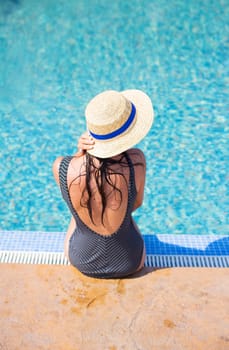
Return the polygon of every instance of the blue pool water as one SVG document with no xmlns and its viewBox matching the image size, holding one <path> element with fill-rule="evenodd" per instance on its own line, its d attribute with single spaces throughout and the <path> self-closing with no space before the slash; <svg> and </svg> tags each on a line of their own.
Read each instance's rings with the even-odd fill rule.
<svg viewBox="0 0 229 350">
<path fill-rule="evenodd" d="M 228 87 L 229 80 L 228 43 L 229 4 L 228 0 L 185 1 L 181 0 L 145 0 L 139 1 L 73 0 L 6 0 L 0 2 L 0 181 L 0 230 L 50 231 L 64 231 L 68 224 L 69 214 L 52 177 L 52 163 L 56 156 L 70 154 L 75 151 L 78 137 L 85 130 L 84 110 L 89 99 L 102 90 L 138 88 L 143 90 L 151 96 L 155 111 L 155 123 L 149 135 L 140 145 L 147 157 L 147 179 L 144 205 L 134 215 L 142 231 L 146 234 L 228 234 L 228 187 Z"/>
</svg>

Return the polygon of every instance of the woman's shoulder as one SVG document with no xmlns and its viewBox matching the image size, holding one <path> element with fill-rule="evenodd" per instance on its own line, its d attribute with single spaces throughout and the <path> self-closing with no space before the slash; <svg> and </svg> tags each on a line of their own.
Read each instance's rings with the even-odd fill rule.
<svg viewBox="0 0 229 350">
<path fill-rule="evenodd" d="M 60 165 L 60 164 L 64 158 L 63 156 L 60 156 L 56 158 L 53 163 L 53 167 L 56 169 L 58 169 Z"/>
<path fill-rule="evenodd" d="M 84 162 L 84 156 L 80 156 L 77 154 L 75 154 L 71 156 L 61 156 L 56 158 L 53 163 L 53 171 L 54 177 L 57 183 L 59 184 L 59 178 L 60 166 L 63 160 L 66 160 L 68 167 L 67 171 L 68 177 L 71 181 L 75 178 L 76 174 L 78 175 L 79 172 Z"/>
<path fill-rule="evenodd" d="M 81 163 L 82 161 L 83 156 L 79 156 L 79 154 L 75 153 L 77 154 L 72 155 L 62 156 L 57 157 L 54 161 L 53 164 L 53 169 L 57 172 L 59 172 L 60 164 L 61 164 L 63 160 L 67 162 L 69 166 L 72 166 L 74 164 Z"/>
<path fill-rule="evenodd" d="M 144 153 L 139 149 L 137 148 L 132 148 L 128 150 L 127 153 L 131 159 L 133 163 L 139 163 L 139 162 L 143 164 L 144 165 L 145 165 L 145 161 L 146 162 Z"/>
</svg>

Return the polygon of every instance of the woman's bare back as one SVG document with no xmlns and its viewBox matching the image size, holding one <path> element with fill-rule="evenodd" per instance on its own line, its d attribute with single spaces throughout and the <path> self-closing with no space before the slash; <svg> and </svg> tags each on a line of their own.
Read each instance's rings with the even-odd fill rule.
<svg viewBox="0 0 229 350">
<path fill-rule="evenodd" d="M 92 230 L 102 235 L 109 235 L 117 231 L 125 217 L 128 200 L 128 186 L 130 173 L 127 160 L 123 155 L 119 155 L 113 158 L 117 160 L 122 158 L 122 164 L 112 164 L 111 168 L 114 173 L 110 176 L 112 181 L 122 194 L 121 196 L 119 191 L 113 189 L 109 184 L 106 184 L 104 189 L 107 200 L 107 204 L 104 212 L 103 223 L 101 219 L 102 213 L 102 209 L 101 196 L 97 188 L 94 176 L 93 175 L 91 180 L 92 196 L 91 204 L 94 224 L 91 219 L 87 207 L 81 205 L 87 198 L 87 194 L 86 197 L 81 198 L 86 185 L 85 165 L 86 159 L 85 155 L 80 157 L 73 157 L 69 166 L 67 178 L 71 201 L 74 208 L 82 221 Z M 128 154 L 133 164 L 141 163 L 141 165 L 135 165 L 135 182 L 137 193 L 136 202 L 133 209 L 135 209 L 142 204 L 145 179 L 145 159 L 143 153 L 137 149 L 128 150 Z"/>
</svg>

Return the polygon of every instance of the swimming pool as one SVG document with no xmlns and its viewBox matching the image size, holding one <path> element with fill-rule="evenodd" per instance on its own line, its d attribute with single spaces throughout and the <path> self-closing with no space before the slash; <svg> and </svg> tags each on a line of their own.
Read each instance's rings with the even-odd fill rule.
<svg viewBox="0 0 229 350">
<path fill-rule="evenodd" d="M 226 159 L 228 155 L 228 99 L 226 87 L 228 83 L 228 41 L 229 5 L 227 0 L 185 1 L 180 0 L 164 1 L 116 1 L 111 3 L 104 0 L 79 1 L 29 0 L 8 1 L 0 2 L 0 117 L 1 121 L 0 158 L 0 179 L 1 183 L 0 204 L 1 230 L 47 231 L 65 231 L 70 216 L 52 177 L 52 163 L 56 156 L 75 152 L 77 138 L 84 130 L 84 109 L 89 99 L 102 90 L 134 88 L 142 89 L 151 96 L 155 110 L 155 123 L 148 137 L 139 145 L 146 153 L 148 169 L 144 206 L 135 213 L 135 218 L 144 234 L 228 234 L 228 221 L 226 215 L 228 198 L 227 191 L 228 175 Z"/>
</svg>

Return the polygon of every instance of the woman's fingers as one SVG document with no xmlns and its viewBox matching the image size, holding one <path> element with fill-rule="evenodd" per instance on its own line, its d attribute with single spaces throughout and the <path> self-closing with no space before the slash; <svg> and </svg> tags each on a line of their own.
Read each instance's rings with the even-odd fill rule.
<svg viewBox="0 0 229 350">
<path fill-rule="evenodd" d="M 93 138 L 87 133 L 82 134 L 78 141 L 78 148 L 80 152 L 85 151 L 93 148 L 94 142 Z"/>
</svg>

